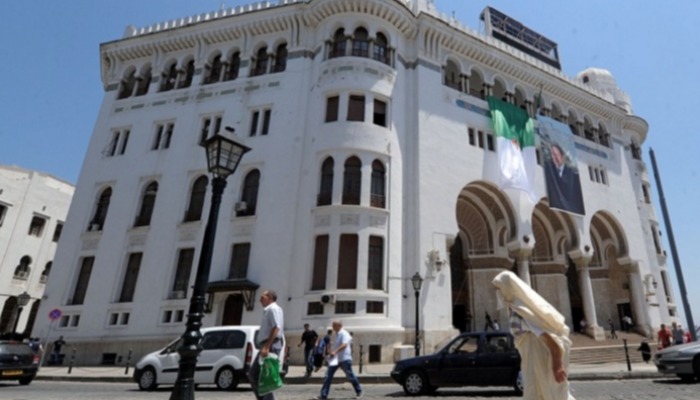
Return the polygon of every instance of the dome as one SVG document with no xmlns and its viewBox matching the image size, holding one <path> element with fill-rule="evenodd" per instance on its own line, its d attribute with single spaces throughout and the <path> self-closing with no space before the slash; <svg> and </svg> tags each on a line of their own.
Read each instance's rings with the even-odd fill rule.
<svg viewBox="0 0 700 400">
<path fill-rule="evenodd" d="M 629 96 L 618 87 L 614 77 L 610 71 L 599 68 L 588 68 L 576 75 L 575 80 L 591 88 L 600 92 L 603 98 L 621 107 L 631 114 L 632 112 L 631 102 Z"/>
</svg>

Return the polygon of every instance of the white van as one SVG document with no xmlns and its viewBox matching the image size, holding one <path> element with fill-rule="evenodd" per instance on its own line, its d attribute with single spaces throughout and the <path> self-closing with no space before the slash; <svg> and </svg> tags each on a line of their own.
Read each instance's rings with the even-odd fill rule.
<svg viewBox="0 0 700 400">
<path fill-rule="evenodd" d="M 259 349 L 256 345 L 259 326 L 219 326 L 200 329 L 202 336 L 201 344 L 202 350 L 198 358 L 194 380 L 195 384 L 216 384 L 220 390 L 234 390 L 241 380 L 246 380 L 246 374 Z M 159 385 L 175 384 L 178 373 L 179 354 L 177 350 L 183 340 L 179 338 L 162 349 L 144 356 L 135 366 L 134 379 L 141 390 L 153 390 Z"/>
</svg>

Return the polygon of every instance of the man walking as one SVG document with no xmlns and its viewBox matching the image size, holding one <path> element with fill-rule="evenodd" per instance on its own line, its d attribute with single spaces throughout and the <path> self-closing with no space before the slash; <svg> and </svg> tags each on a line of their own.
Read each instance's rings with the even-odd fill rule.
<svg viewBox="0 0 700 400">
<path fill-rule="evenodd" d="M 260 297 L 260 302 L 263 307 L 263 311 L 262 318 L 258 335 L 258 344 L 260 350 L 250 368 L 248 376 L 251 386 L 255 395 L 258 400 L 275 400 L 274 391 L 263 396 L 258 396 L 258 385 L 260 370 L 260 358 L 266 358 L 269 353 L 274 353 L 279 357 L 284 345 L 284 318 L 283 311 L 280 306 L 276 303 L 277 296 L 275 291 L 270 290 L 265 290 Z M 280 358 L 280 366 L 282 361 Z"/>
<path fill-rule="evenodd" d="M 299 347 L 304 343 L 304 358 L 306 366 L 306 372 L 305 377 L 308 377 L 312 374 L 314 366 L 313 352 L 318 338 L 318 334 L 314 330 L 310 329 L 308 322 L 304 326 L 304 331 L 301 337 L 300 342 L 297 347 Z"/>
<path fill-rule="evenodd" d="M 352 385 L 356 394 L 356 398 L 361 398 L 363 395 L 363 390 L 357 378 L 352 371 L 352 354 L 350 349 L 351 341 L 351 334 L 343 328 L 341 320 L 337 320 L 332 323 L 333 330 L 336 334 L 335 341 L 329 353 L 328 368 L 324 380 L 320 395 L 317 399 L 322 400 L 328 399 L 328 395 L 333 377 L 337 369 L 341 368 Z"/>
</svg>

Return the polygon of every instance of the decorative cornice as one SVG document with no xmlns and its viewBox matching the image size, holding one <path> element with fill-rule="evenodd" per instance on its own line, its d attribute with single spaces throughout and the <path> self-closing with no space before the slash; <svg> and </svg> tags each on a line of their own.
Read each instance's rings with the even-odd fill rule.
<svg viewBox="0 0 700 400">
<path fill-rule="evenodd" d="M 310 1 L 308 8 L 304 13 L 304 20 L 307 25 L 313 27 L 318 26 L 320 22 L 328 18 L 344 13 L 360 13 L 370 15 L 386 21 L 392 25 L 405 36 L 410 39 L 417 33 L 417 25 L 413 14 L 407 6 L 407 1 L 365 0 L 333 0 L 317 1 Z"/>
</svg>

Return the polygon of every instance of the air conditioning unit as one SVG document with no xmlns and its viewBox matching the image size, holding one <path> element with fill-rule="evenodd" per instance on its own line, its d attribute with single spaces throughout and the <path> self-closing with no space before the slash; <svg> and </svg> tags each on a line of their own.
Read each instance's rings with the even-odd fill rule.
<svg viewBox="0 0 700 400">
<path fill-rule="evenodd" d="M 174 291 L 172 295 L 173 298 L 176 299 L 184 299 L 185 297 L 185 291 L 180 290 L 178 291 Z"/>
<path fill-rule="evenodd" d="M 244 212 L 247 210 L 247 206 L 246 202 L 242 201 L 238 202 L 236 202 L 234 206 L 234 210 L 237 212 Z"/>
<path fill-rule="evenodd" d="M 335 304 L 336 299 L 336 295 L 332 294 L 323 294 L 321 298 L 321 302 L 324 304 Z"/>
</svg>

